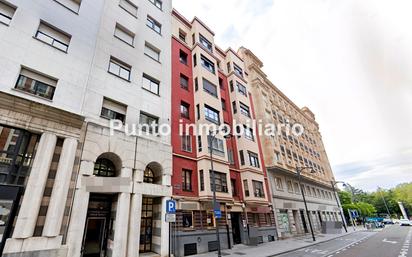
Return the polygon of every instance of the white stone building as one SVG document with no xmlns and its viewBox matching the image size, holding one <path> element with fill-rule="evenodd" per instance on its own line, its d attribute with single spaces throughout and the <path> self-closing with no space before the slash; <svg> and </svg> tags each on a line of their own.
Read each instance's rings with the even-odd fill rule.
<svg viewBox="0 0 412 257">
<path fill-rule="evenodd" d="M 171 154 L 170 137 L 157 135 L 129 136 L 119 129 L 110 136 L 109 119 L 116 119 L 128 124 L 155 122 L 161 124 L 170 124 L 171 40 L 171 1 L 146 0 L 0 0 L 0 211 L 0 253 L 7 257 L 16 256 L 139 256 L 139 252 L 152 252 L 165 257 L 168 252 L 168 227 L 164 220 L 165 201 L 171 197 Z"/>
</svg>

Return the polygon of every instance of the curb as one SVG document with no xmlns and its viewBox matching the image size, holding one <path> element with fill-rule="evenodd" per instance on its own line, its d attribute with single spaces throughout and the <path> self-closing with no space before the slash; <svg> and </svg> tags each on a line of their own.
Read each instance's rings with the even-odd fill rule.
<svg viewBox="0 0 412 257">
<path fill-rule="evenodd" d="M 355 231 L 346 233 L 343 235 L 332 238 L 317 242 L 309 244 L 309 245 L 304 246 L 288 250 L 278 253 L 272 255 L 268 255 L 267 257 L 271 257 L 278 256 L 285 254 L 302 249 L 316 245 L 326 242 L 327 242 L 340 238 L 356 233 L 361 232 L 367 232 L 367 230 L 357 230 L 359 231 Z"/>
</svg>

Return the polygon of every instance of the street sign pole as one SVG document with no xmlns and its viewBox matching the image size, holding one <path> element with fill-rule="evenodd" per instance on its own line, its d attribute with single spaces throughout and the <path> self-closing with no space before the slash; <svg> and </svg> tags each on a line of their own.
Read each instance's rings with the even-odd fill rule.
<svg viewBox="0 0 412 257">
<path fill-rule="evenodd" d="M 356 231 L 355 226 L 355 225 L 352 215 L 352 211 L 349 209 L 348 208 L 348 213 L 352 224 L 353 226 L 354 231 Z"/>
</svg>

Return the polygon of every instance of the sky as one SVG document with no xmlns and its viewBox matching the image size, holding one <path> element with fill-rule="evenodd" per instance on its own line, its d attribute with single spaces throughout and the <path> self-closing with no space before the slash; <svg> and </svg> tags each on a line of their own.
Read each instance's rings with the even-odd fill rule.
<svg viewBox="0 0 412 257">
<path fill-rule="evenodd" d="M 372 191 L 380 187 L 388 189 L 400 183 L 412 181 L 412 14 L 412 1 L 406 0 L 275 0 L 173 0 L 173 7 L 190 20 L 196 15 L 215 32 L 215 43 L 224 49 L 231 47 L 236 50 L 241 46 L 247 47 L 265 63 L 263 69 L 273 83 L 300 107 L 307 106 L 315 113 L 331 165 L 337 180 L 342 180 L 366 191 Z"/>
</svg>

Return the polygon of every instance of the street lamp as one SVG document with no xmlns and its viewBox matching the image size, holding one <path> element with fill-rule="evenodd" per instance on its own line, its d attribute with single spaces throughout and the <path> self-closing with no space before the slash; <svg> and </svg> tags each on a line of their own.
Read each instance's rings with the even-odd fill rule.
<svg viewBox="0 0 412 257">
<path fill-rule="evenodd" d="M 339 209 L 340 209 L 340 214 L 345 231 L 347 233 L 346 221 L 343 214 L 343 210 L 341 204 L 340 205 L 340 200 L 338 199 L 336 190 L 335 185 L 339 183 L 341 183 L 345 184 L 344 182 L 340 181 L 330 181 L 332 186 L 333 191 L 335 199 Z"/>
<path fill-rule="evenodd" d="M 214 132 L 210 131 L 209 132 L 209 137 L 210 157 L 211 166 L 212 178 L 212 182 L 213 202 L 213 210 L 214 212 L 217 204 L 216 193 L 215 173 L 213 165 L 213 143 L 219 131 L 219 130 Z M 214 215 L 214 219 L 216 231 L 216 235 L 218 247 L 218 257 L 221 257 L 220 235 L 219 234 L 219 226 L 218 221 L 215 214 Z M 230 138 L 233 136 L 229 134 L 223 137 L 226 139 Z"/>
<path fill-rule="evenodd" d="M 316 240 L 313 229 L 309 211 L 308 210 L 306 199 L 303 188 L 301 182 L 301 172 L 306 169 L 310 169 L 310 173 L 315 173 L 315 172 L 312 167 L 305 166 L 303 167 L 297 167 L 296 165 L 296 174 L 297 172 L 299 186 L 302 194 L 303 199 L 306 212 L 306 215 L 307 213 L 310 228 L 313 241 L 317 241 Z"/>
</svg>

